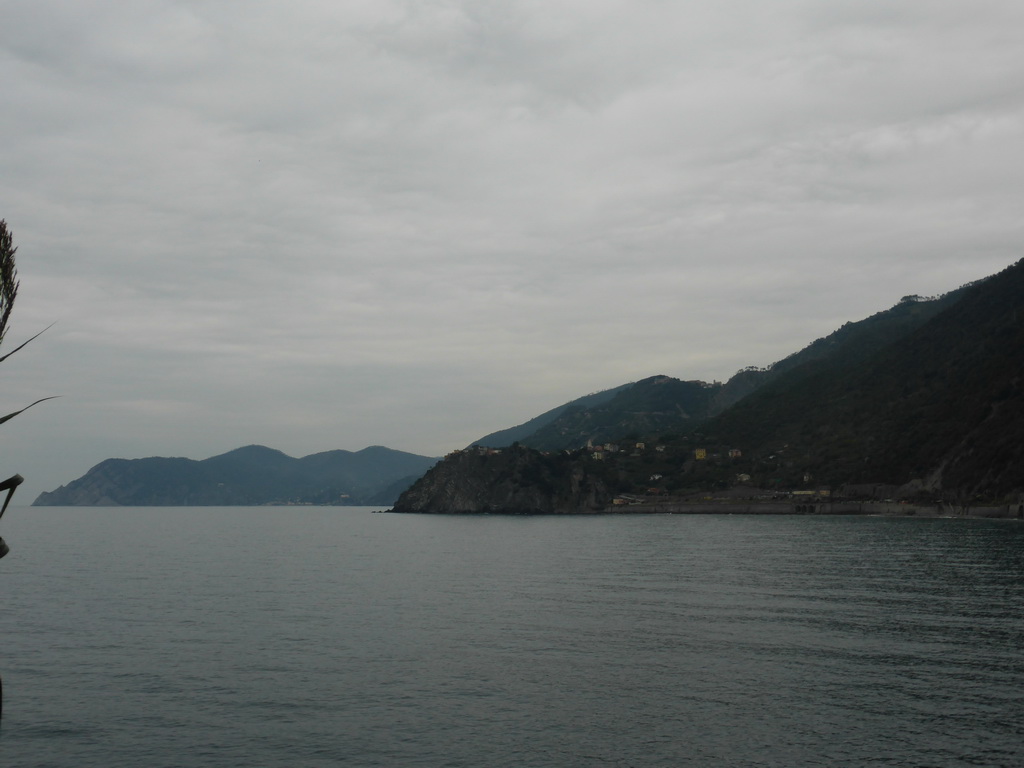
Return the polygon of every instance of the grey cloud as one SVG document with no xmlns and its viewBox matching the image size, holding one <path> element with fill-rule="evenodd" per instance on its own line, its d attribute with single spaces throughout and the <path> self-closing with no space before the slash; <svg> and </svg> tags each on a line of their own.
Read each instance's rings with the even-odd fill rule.
<svg viewBox="0 0 1024 768">
<path fill-rule="evenodd" d="M 66 481 L 108 455 L 207 455 L 252 441 L 296 453 L 378 443 L 438 454 L 587 392 L 655 373 L 721 380 L 743 365 L 770 363 L 843 323 L 880 310 L 906 293 L 937 294 L 1020 259 L 1022 173 L 1014 161 L 1024 128 L 1019 2 L 711 2 L 527 1 L 485 4 L 455 0 L 257 4 L 237 2 L 6 2 L 0 54 L 8 107 L 0 117 L 0 214 L 16 232 L 23 283 L 11 338 L 26 337 L 55 319 L 58 326 L 5 366 L 5 397 L 17 403 L 54 392 L 65 397 L 20 418 L 9 436 L 38 467 L 40 490 Z"/>
</svg>

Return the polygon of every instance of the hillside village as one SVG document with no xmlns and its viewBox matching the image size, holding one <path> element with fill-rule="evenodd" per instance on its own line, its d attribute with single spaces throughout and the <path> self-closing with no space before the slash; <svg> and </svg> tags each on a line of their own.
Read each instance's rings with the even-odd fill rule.
<svg viewBox="0 0 1024 768">
<path fill-rule="evenodd" d="M 658 502 L 664 504 L 670 499 L 696 501 L 730 500 L 767 501 L 797 500 L 810 504 L 816 500 L 835 499 L 877 500 L 894 495 L 898 489 L 889 485 L 845 486 L 839 489 L 815 485 L 811 475 L 805 475 L 799 488 L 784 487 L 778 480 L 756 483 L 742 462 L 744 452 L 737 447 L 711 451 L 703 447 L 692 448 L 674 436 L 673 443 L 638 441 L 596 444 L 591 441 L 580 449 L 559 451 L 536 451 L 537 456 L 547 459 L 557 456 L 586 467 L 588 472 L 601 478 L 613 493 L 611 504 L 617 507 L 641 505 Z M 486 457 L 500 457 L 506 449 L 475 445 L 465 449 L 453 451 L 444 458 L 451 460 L 463 455 Z"/>
</svg>

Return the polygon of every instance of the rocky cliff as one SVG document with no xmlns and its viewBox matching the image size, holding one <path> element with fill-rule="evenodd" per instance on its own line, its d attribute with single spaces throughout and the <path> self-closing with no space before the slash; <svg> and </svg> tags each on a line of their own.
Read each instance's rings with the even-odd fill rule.
<svg viewBox="0 0 1024 768">
<path fill-rule="evenodd" d="M 582 514 L 602 511 L 609 506 L 613 497 L 604 481 L 564 454 L 546 454 L 517 445 L 498 451 L 478 447 L 452 453 L 421 478 L 398 499 L 392 511 L 407 513 L 491 513 L 514 514 Z"/>
</svg>

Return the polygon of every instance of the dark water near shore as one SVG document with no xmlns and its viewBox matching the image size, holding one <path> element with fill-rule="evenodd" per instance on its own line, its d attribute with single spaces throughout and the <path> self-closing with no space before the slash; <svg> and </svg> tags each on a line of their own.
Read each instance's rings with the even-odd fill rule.
<svg viewBox="0 0 1024 768">
<path fill-rule="evenodd" d="M 0 526 L 13 552 L 0 563 L 0 662 L 5 698 L 0 747 L 2 766 L 867 766 L 1015 766 L 1024 764 L 1024 525 L 1014 521 L 729 516 L 435 517 L 376 514 L 353 508 L 220 508 L 108 509 L 14 508 Z"/>
</svg>

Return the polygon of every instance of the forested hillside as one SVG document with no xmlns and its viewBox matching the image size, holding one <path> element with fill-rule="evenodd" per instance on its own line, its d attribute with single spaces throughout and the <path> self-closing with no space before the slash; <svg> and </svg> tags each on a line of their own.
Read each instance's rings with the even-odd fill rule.
<svg viewBox="0 0 1024 768">
<path fill-rule="evenodd" d="M 1023 260 L 1000 273 L 936 299 L 905 298 L 896 307 L 840 329 L 769 368 L 743 370 L 726 385 L 683 381 L 661 376 L 643 380 L 593 408 L 569 408 L 521 443 L 545 450 L 516 454 L 515 462 L 457 456 L 428 473 L 397 504 L 404 511 L 413 511 L 418 504 L 436 507 L 454 493 L 465 508 L 477 492 L 477 509 L 500 506 L 513 495 L 495 491 L 483 476 L 473 475 L 482 467 L 523 485 L 517 497 L 534 499 L 544 488 L 597 487 L 604 496 L 646 497 L 739 490 L 781 492 L 815 488 L 831 494 L 880 492 L 916 500 L 1019 502 L 1024 496 L 1024 264 Z M 563 503 L 566 512 L 593 508 L 595 496 Z"/>
<path fill-rule="evenodd" d="M 807 473 L 830 483 L 878 481 L 892 483 L 919 481 L 923 489 L 954 488 L 974 495 L 999 496 L 1024 486 L 1024 260 L 993 277 L 964 291 L 962 298 L 915 331 L 858 361 L 838 357 L 792 370 L 722 414 L 705 428 L 709 442 L 742 446 L 758 460 L 785 450 L 785 462 L 775 473 L 788 483 Z"/>
</svg>

